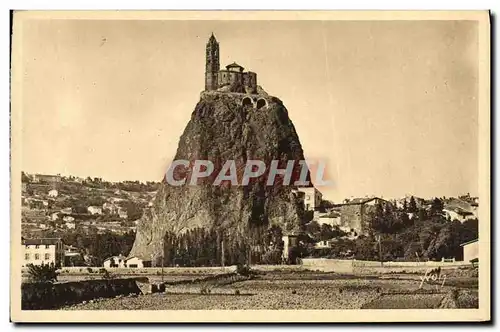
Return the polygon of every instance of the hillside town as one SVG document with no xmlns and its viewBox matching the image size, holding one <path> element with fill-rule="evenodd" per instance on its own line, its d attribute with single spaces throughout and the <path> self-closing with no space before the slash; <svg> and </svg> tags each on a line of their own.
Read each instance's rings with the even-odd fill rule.
<svg viewBox="0 0 500 332">
<path fill-rule="evenodd" d="M 22 172 L 22 195 L 21 199 L 22 209 L 21 214 L 22 236 L 27 245 L 41 242 L 56 246 L 61 251 L 63 247 L 54 245 L 65 239 L 66 262 L 69 257 L 85 256 L 87 250 L 81 246 L 77 248 L 78 243 L 68 243 L 77 236 L 90 238 L 107 234 L 112 234 L 118 237 L 128 237 L 133 239 L 138 221 L 144 210 L 150 205 L 159 184 L 154 182 L 142 183 L 135 181 L 113 183 L 104 181 L 98 178 L 81 178 L 69 176 L 38 174 L 27 174 Z M 32 259 L 34 263 L 43 261 L 33 255 Z M 50 257 L 62 257 L 54 254 Z"/>
<path fill-rule="evenodd" d="M 24 265 L 31 264 L 53 263 L 68 266 L 141 267 L 154 266 L 155 262 L 128 256 L 135 237 L 136 227 L 145 209 L 152 206 L 152 201 L 159 186 L 156 182 L 130 182 L 111 183 L 98 178 L 65 177 L 60 175 L 28 174 L 22 172 L 22 242 L 25 249 Z M 401 223 L 410 225 L 413 220 L 432 214 L 433 204 L 440 204 L 441 217 L 449 223 L 458 223 L 474 230 L 466 235 L 464 243 L 473 243 L 478 238 L 476 233 L 478 216 L 478 198 L 467 194 L 457 197 L 446 197 L 425 199 L 409 195 L 398 199 L 388 199 L 372 196 L 346 198 L 341 202 L 334 202 L 324 199 L 322 193 L 314 187 L 293 189 L 293 193 L 302 203 L 307 221 L 303 235 L 298 239 L 282 236 L 283 244 L 279 249 L 282 253 L 280 262 L 289 259 L 288 247 L 299 239 L 309 250 L 299 256 L 346 258 L 356 258 L 357 245 L 373 235 L 378 212 L 382 211 L 381 218 L 386 222 L 389 218 L 402 219 Z M 387 255 L 386 259 L 406 260 L 419 259 L 419 250 L 414 256 L 398 249 Z M 386 229 L 378 229 L 379 233 L 386 234 L 386 242 L 397 241 L 390 237 L 404 226 L 395 221 Z M 463 253 L 457 257 L 440 257 L 440 258 L 464 260 Z M 399 211 L 396 217 L 388 217 L 388 211 Z M 466 257 L 470 261 L 476 257 Z M 385 243 L 386 247 L 394 245 Z"/>
</svg>

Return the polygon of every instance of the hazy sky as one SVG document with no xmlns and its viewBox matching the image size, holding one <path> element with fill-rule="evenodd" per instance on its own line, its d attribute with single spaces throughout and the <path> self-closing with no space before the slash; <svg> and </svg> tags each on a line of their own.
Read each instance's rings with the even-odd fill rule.
<svg viewBox="0 0 500 332">
<path fill-rule="evenodd" d="M 222 66 L 235 61 L 258 74 L 258 83 L 269 93 L 282 99 L 296 128 L 307 159 L 328 161 L 328 178 L 335 183 L 332 187 L 320 188 L 328 198 L 336 200 L 351 196 L 378 195 L 385 197 L 400 197 L 407 193 L 423 196 L 449 196 L 469 192 L 477 195 L 478 115 L 478 44 L 476 23 L 471 21 L 151 21 L 32 20 L 23 24 L 23 103 L 22 168 L 29 173 L 35 172 L 98 177 L 108 180 L 160 180 L 176 151 L 177 144 L 204 87 L 205 44 L 212 30 L 220 43 Z"/>
</svg>

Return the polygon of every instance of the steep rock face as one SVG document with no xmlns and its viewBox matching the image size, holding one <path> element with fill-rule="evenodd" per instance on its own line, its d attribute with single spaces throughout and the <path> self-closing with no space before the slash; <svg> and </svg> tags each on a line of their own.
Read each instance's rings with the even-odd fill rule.
<svg viewBox="0 0 500 332">
<path fill-rule="evenodd" d="M 280 168 L 285 168 L 288 160 L 296 161 L 293 182 L 300 170 L 299 160 L 304 160 L 303 151 L 294 127 L 283 104 L 279 99 L 266 94 L 250 95 L 239 93 L 203 92 L 200 99 L 180 140 L 175 160 L 188 160 L 192 162 L 197 159 L 213 161 L 215 168 L 213 175 L 198 182 L 196 186 L 185 185 L 173 186 L 164 181 L 156 196 L 152 207 L 146 210 L 138 225 L 136 239 L 129 256 L 137 256 L 147 260 L 162 252 L 162 238 L 166 232 L 173 232 L 177 234 L 199 227 L 210 229 L 223 230 L 226 236 L 252 237 L 256 229 L 267 229 L 274 225 L 280 226 L 285 234 L 295 234 L 299 232 L 304 213 L 303 208 L 293 191 L 295 187 L 279 185 L 268 186 L 264 176 L 252 181 L 246 186 L 237 186 L 224 182 L 222 186 L 214 186 L 213 182 L 221 167 L 227 160 L 234 160 L 238 168 L 238 180 L 240 184 L 242 168 L 247 160 L 262 160 L 268 167 L 272 160 L 281 160 Z"/>
</svg>

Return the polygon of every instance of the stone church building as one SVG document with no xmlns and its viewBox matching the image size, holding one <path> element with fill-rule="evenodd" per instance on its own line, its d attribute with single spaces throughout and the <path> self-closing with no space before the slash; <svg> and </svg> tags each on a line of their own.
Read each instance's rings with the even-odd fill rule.
<svg viewBox="0 0 500 332">
<path fill-rule="evenodd" d="M 251 94 L 255 94 L 257 91 L 257 74 L 253 72 L 244 72 L 244 67 L 241 66 L 234 62 L 231 64 L 227 65 L 225 70 L 220 70 L 220 53 L 219 44 L 212 32 L 212 34 L 206 46 L 206 60 L 205 83 L 205 91 L 213 91 L 234 92 Z"/>
</svg>

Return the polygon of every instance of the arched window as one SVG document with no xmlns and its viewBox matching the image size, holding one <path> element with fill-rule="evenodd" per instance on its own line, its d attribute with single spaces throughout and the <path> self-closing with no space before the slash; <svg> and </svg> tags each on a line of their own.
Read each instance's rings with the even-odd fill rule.
<svg viewBox="0 0 500 332">
<path fill-rule="evenodd" d="M 267 106 L 267 102 L 266 100 L 261 98 L 261 100 L 260 98 L 257 102 L 257 109 L 261 109 L 263 107 Z"/>
<path fill-rule="evenodd" d="M 245 97 L 242 102 L 242 105 L 245 106 L 252 106 L 253 104 L 251 98 L 247 97 Z"/>
</svg>

